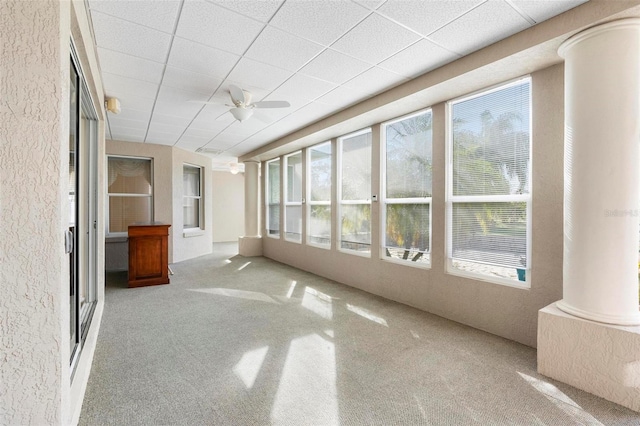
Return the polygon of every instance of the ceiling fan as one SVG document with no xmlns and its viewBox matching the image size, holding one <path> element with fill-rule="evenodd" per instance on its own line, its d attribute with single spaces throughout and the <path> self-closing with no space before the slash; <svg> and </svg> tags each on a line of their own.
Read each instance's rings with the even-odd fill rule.
<svg viewBox="0 0 640 426">
<path fill-rule="evenodd" d="M 232 103 L 232 105 L 226 105 L 232 107 L 229 112 L 233 115 L 235 119 L 241 122 L 249 118 L 253 115 L 254 109 L 259 108 L 285 108 L 290 106 L 290 103 L 286 101 L 267 101 L 251 102 L 252 97 L 251 92 L 242 89 L 235 85 L 231 84 L 229 87 L 229 92 Z"/>
</svg>

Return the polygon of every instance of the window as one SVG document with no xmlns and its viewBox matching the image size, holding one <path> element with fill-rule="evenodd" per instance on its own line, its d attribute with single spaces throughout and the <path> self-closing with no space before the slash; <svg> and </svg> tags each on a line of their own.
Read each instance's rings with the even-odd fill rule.
<svg viewBox="0 0 640 426">
<path fill-rule="evenodd" d="M 267 205 L 266 219 L 267 235 L 273 237 L 280 237 L 280 159 L 275 159 L 266 163 L 267 168 L 266 181 L 266 191 L 267 193 L 265 197 Z"/>
<path fill-rule="evenodd" d="M 285 239 L 290 241 L 301 242 L 302 228 L 302 154 L 299 150 L 299 152 L 288 155 L 284 157 L 285 171 L 285 181 L 286 185 L 285 194 Z"/>
<path fill-rule="evenodd" d="M 432 111 L 425 111 L 384 124 L 383 128 L 384 144 L 383 177 L 384 175 L 383 210 L 384 237 L 382 241 L 383 247 L 383 259 L 398 260 L 423 265 L 429 265 L 431 214 L 432 180 Z"/>
<path fill-rule="evenodd" d="M 370 255 L 371 232 L 371 129 L 361 131 L 338 139 L 339 147 L 339 192 L 338 197 L 340 201 L 339 214 L 340 219 L 339 223 L 340 249 Z"/>
<path fill-rule="evenodd" d="M 111 235 L 126 235 L 130 224 L 138 222 L 148 222 L 153 220 L 152 171 L 152 159 L 108 156 L 108 197 L 109 201 L 108 212 L 108 226 L 107 233 Z"/>
<path fill-rule="evenodd" d="M 308 189 L 307 193 L 308 203 L 307 238 L 307 244 L 314 245 L 325 248 L 330 248 L 331 242 L 331 203 L 332 181 L 332 146 L 330 141 L 322 144 L 311 147 L 307 149 L 308 179 Z"/>
<path fill-rule="evenodd" d="M 449 124 L 450 128 L 448 174 L 448 271 L 478 276 L 492 277 L 491 281 L 520 285 L 529 278 L 530 245 L 529 240 L 531 224 L 530 206 L 531 200 L 530 174 L 531 168 L 530 152 L 531 148 L 530 115 L 530 79 L 528 78 L 466 98 L 449 103 Z"/>
<path fill-rule="evenodd" d="M 201 219 L 202 215 L 202 175 L 200 167 L 185 164 L 183 167 L 183 229 L 202 229 Z"/>
</svg>

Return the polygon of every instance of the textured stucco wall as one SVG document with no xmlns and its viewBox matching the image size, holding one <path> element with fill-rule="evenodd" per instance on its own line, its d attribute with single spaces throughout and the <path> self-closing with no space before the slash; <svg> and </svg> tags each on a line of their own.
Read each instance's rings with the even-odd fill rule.
<svg viewBox="0 0 640 426">
<path fill-rule="evenodd" d="M 63 231 L 68 225 L 67 201 L 68 157 L 69 2 L 4 0 L 0 4 L 0 309 L 0 424 L 58 424 L 67 422 L 69 417 L 69 327 L 68 258 L 64 253 Z"/>
<path fill-rule="evenodd" d="M 565 313 L 552 304 L 539 311 L 538 362 L 538 372 L 634 410 L 640 412 L 640 326 L 616 326 L 582 319 Z M 606 342 L 606 344 L 594 344 L 594 342 Z"/>
<path fill-rule="evenodd" d="M 212 233 L 214 242 L 238 241 L 238 237 L 244 235 L 244 174 L 241 173 L 234 175 L 227 171 L 213 171 L 213 202 Z"/>
<path fill-rule="evenodd" d="M 445 273 L 445 154 L 446 135 L 444 102 L 433 106 L 433 150 L 432 267 L 427 270 L 381 260 L 375 248 L 379 246 L 380 236 L 379 212 L 380 202 L 372 205 L 372 257 L 368 258 L 332 250 L 326 250 L 267 237 L 263 238 L 264 255 L 274 259 L 360 289 L 535 347 L 536 343 L 538 310 L 561 297 L 562 292 L 563 178 L 563 65 L 560 64 L 532 73 L 532 159 L 532 267 L 530 289 L 516 288 L 452 275 Z M 380 188 L 377 126 L 373 126 L 373 153 L 372 188 Z"/>
</svg>

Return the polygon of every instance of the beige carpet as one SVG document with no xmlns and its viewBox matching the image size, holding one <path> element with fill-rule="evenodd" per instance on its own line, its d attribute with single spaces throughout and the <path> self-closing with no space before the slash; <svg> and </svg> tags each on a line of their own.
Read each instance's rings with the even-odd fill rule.
<svg viewBox="0 0 640 426">
<path fill-rule="evenodd" d="M 536 373 L 536 353 L 533 349 L 309 274 L 264 258 L 234 256 L 236 245 L 216 245 L 214 254 L 174 265 L 171 285 L 126 289 L 126 273 L 109 273 L 105 309 L 93 366 L 79 424 L 84 425 L 525 425 L 640 425 L 639 414 L 571 387 L 550 380 Z"/>
</svg>

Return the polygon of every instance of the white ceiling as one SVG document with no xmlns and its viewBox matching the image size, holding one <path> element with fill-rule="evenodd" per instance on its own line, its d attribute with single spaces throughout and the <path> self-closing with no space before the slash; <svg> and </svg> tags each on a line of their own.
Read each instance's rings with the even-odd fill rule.
<svg viewBox="0 0 640 426">
<path fill-rule="evenodd" d="M 229 161 L 324 117 L 579 5 L 587 0 L 206 0 L 89 0 L 106 96 L 120 98 L 122 110 L 118 115 L 108 114 L 107 138 L 170 145 L 193 151 L 202 147 L 217 151 L 213 162 Z M 292 104 L 288 109 L 259 109 L 262 121 L 254 117 L 241 123 L 234 120 L 228 110 L 230 83 L 252 92 L 253 100 L 287 100 Z M 210 101 L 216 104 L 204 104 L 199 101 Z"/>
</svg>

